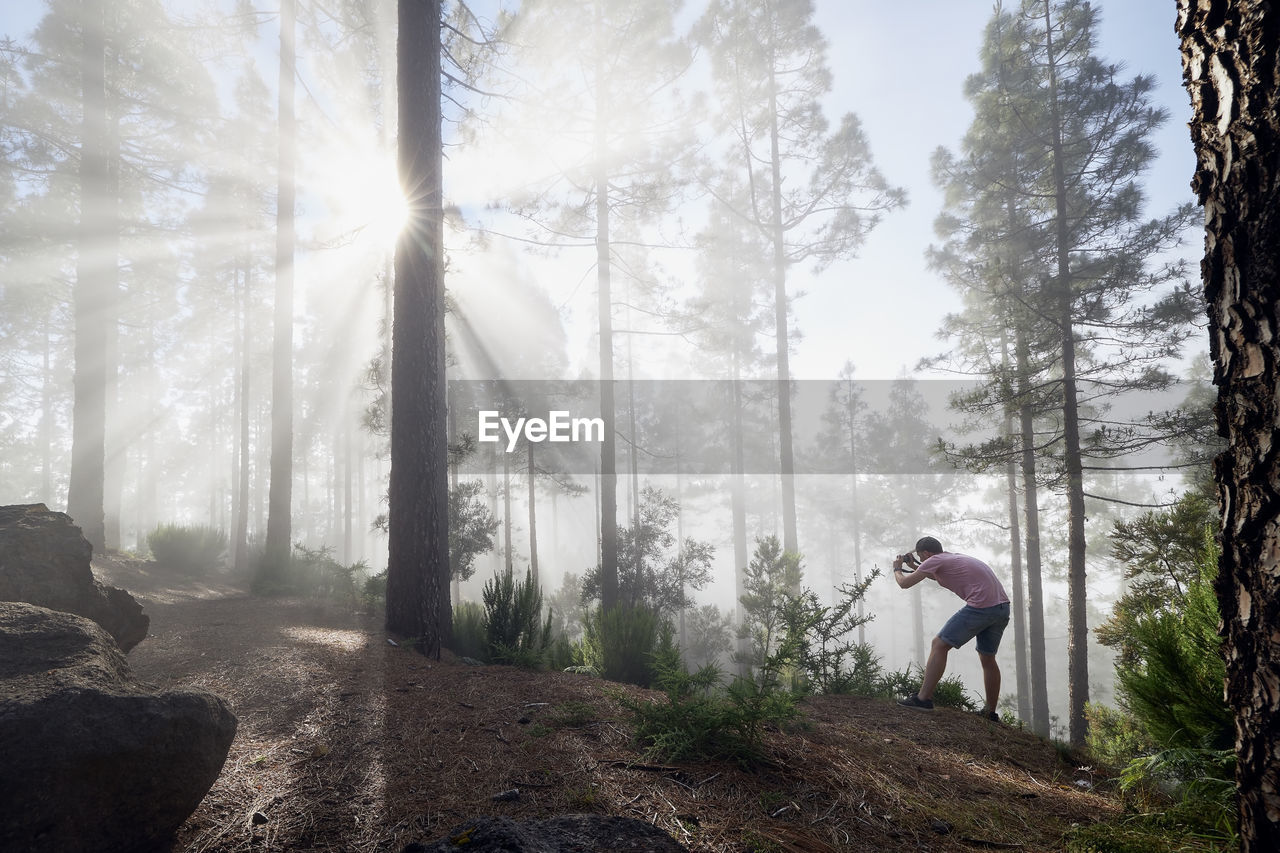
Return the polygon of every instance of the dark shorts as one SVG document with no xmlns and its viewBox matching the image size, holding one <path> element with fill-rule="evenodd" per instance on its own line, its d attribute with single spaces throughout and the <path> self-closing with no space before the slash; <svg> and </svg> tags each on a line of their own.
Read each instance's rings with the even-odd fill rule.
<svg viewBox="0 0 1280 853">
<path fill-rule="evenodd" d="M 978 653 L 992 655 L 996 654 L 1004 631 L 1010 619 L 1010 603 L 1004 603 L 986 608 L 977 608 L 966 605 L 954 614 L 938 633 L 938 637 L 954 648 L 960 648 L 973 638 L 977 638 L 976 646 Z"/>
</svg>

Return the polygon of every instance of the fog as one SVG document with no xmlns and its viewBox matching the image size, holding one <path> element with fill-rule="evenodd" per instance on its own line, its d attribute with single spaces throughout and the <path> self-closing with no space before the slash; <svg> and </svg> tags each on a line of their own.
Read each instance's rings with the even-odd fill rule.
<svg viewBox="0 0 1280 853">
<path fill-rule="evenodd" d="M 734 613 L 738 565 L 761 538 L 794 536 L 808 586 L 832 602 L 840 585 L 882 571 L 866 596 L 867 636 L 891 670 L 922 662 L 933 634 L 957 605 L 953 595 L 928 583 L 903 592 L 886 572 L 923 534 L 987 561 L 1012 591 L 1008 464 L 1019 463 L 1017 409 L 995 391 L 1021 336 L 1030 351 L 1040 525 L 1050 708 L 1064 730 L 1067 704 L 1069 469 L 1062 412 L 1064 361 L 1042 319 L 1016 320 L 996 293 L 1012 262 L 985 222 L 991 200 L 974 194 L 966 133 L 986 107 L 965 97 L 967 77 L 979 74 L 990 3 L 953 4 L 928 23 L 914 13 L 827 0 L 780 5 L 778 63 L 765 71 L 752 3 L 606 3 L 598 21 L 587 3 L 446 5 L 445 180 L 451 440 L 479 439 L 480 415 L 599 418 L 600 287 L 608 286 L 616 406 L 618 527 L 634 528 L 647 486 L 679 502 L 669 533 L 711 546 L 711 580 L 691 598 Z M 56 0 L 3 12 L 0 198 L 0 501 L 68 509 L 78 397 L 91 335 L 99 352 L 103 549 L 147 555 L 147 535 L 160 524 L 209 525 L 260 549 L 268 517 L 276 269 L 280 15 L 273 4 L 123 0 L 108 3 L 102 138 L 86 140 L 80 3 Z M 292 246 L 292 539 L 376 575 L 387 563 L 385 536 L 391 251 L 405 212 L 395 175 L 394 4 L 386 0 L 297 3 L 296 245 Z M 1174 209 L 1191 201 L 1189 155 L 1168 3 L 1102 3 L 1095 51 L 1125 79 L 1155 73 L 1150 108 L 1173 114 L 1148 128 L 1141 169 L 1116 181 L 1133 192 L 1131 219 L 1091 231 L 1070 249 L 1074 275 L 1110 289 L 1075 306 L 1085 509 L 1088 624 L 1104 621 L 1124 586 L 1107 538 L 1114 521 L 1169 505 L 1206 471 L 1204 430 L 1162 427 L 1152 415 L 1177 409 L 1203 424 L 1202 341 L 1193 316 L 1174 327 L 1155 309 L 1192 280 L 1200 247 Z M 531 566 L 535 518 L 538 577 L 548 597 L 599 563 L 600 445 L 524 433 L 520 441 L 478 442 L 456 464 L 455 481 L 480 480 L 480 502 L 503 523 L 457 594 L 474 602 L 494 572 Z M 1089 642 L 1091 700 L 1112 702 L 1111 650 Z M 1028 288 L 1055 280 L 1051 249 L 1029 237 L 1022 254 Z M 953 654 L 951 668 L 972 686 L 982 682 L 975 654 Z M 1168 232 L 1135 248 L 1135 223 L 1165 218 Z M 1002 651 L 1006 694 L 1014 685 L 1012 628 Z M 92 194 L 83 179 L 91 152 L 106 179 Z M 607 283 L 601 281 L 601 209 L 608 211 Z M 734 542 L 734 498 L 740 488 L 744 539 Z M 1018 472 L 1016 511 L 1024 525 L 1026 482 Z M 780 417 L 779 378 L 789 387 L 785 431 Z M 885 74 L 910 53 L 910 73 Z M 939 50 L 898 50 L 904 40 Z"/>
</svg>

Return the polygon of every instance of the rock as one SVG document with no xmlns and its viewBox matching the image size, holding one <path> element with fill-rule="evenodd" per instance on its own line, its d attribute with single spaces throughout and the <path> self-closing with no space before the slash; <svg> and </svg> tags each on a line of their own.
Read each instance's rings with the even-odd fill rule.
<svg viewBox="0 0 1280 853">
<path fill-rule="evenodd" d="M 48 510 L 44 504 L 0 506 L 0 601 L 18 601 L 84 616 L 98 623 L 111 635 L 126 653 L 147 636 L 149 618 L 135 599 L 122 589 L 106 586 L 94 578 L 90 565 L 92 547 L 67 514 Z"/>
<path fill-rule="evenodd" d="M 103 629 L 86 618 L 22 603 L 0 602 L 0 799 L 0 849 L 9 853 L 148 853 L 163 846 L 204 797 L 220 772 L 236 729 L 236 719 L 222 699 L 201 691 L 151 692 L 134 680 L 122 651 Z"/>
<path fill-rule="evenodd" d="M 479 817 L 457 825 L 445 838 L 427 845 L 416 843 L 406 846 L 401 853 L 452 853 L 462 850 L 472 853 L 557 853 L 607 851 L 611 853 L 688 853 L 686 849 L 658 827 L 636 819 L 595 815 L 566 815 L 543 820 L 518 821 L 505 817 Z"/>
</svg>

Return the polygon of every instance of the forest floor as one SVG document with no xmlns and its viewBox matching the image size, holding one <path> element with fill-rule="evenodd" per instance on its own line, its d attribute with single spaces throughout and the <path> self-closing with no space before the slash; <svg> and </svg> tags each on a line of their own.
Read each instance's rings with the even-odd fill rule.
<svg viewBox="0 0 1280 853">
<path fill-rule="evenodd" d="M 203 688 L 227 699 L 240 723 L 220 778 L 178 834 L 173 851 L 374 851 L 396 853 L 412 841 L 434 841 L 479 814 L 538 819 L 571 812 L 629 816 L 656 824 L 692 851 L 728 852 L 1066 850 L 1064 834 L 1074 825 L 1117 820 L 1122 807 L 1112 783 L 1036 736 L 959 711 L 918 712 L 884 701 L 845 696 L 815 697 L 802 701 L 803 724 L 767 734 L 768 764 L 747 769 L 731 763 L 662 763 L 649 760 L 633 744 L 621 695 L 666 700 L 656 693 L 573 674 L 466 665 L 447 654 L 435 662 L 404 646 L 392 646 L 375 615 L 309 600 L 250 597 L 231 582 L 165 577 L 151 563 L 107 556 L 93 561 L 99 578 L 133 592 L 151 617 L 150 635 L 128 656 L 136 675 L 157 688 Z"/>
</svg>

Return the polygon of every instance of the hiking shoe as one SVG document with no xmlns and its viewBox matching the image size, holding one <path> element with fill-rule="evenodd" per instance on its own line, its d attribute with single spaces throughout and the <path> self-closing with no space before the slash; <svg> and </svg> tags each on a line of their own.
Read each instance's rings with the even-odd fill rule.
<svg viewBox="0 0 1280 853">
<path fill-rule="evenodd" d="M 975 712 L 981 717 L 986 720 L 997 723 L 1001 723 L 1001 718 L 997 712 L 993 711 L 988 712 L 983 710 Z"/>
<path fill-rule="evenodd" d="M 932 700 L 922 700 L 915 695 L 911 695 L 898 700 L 898 704 L 910 708 L 918 710 L 925 710 L 932 711 L 934 706 Z"/>
</svg>

